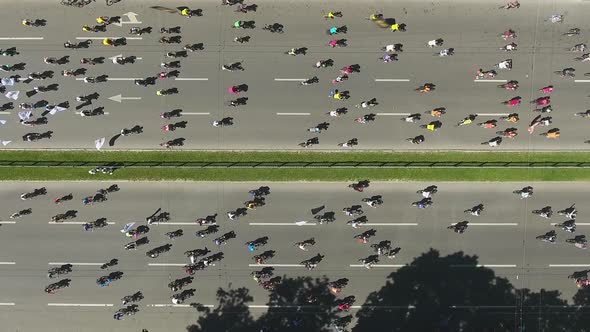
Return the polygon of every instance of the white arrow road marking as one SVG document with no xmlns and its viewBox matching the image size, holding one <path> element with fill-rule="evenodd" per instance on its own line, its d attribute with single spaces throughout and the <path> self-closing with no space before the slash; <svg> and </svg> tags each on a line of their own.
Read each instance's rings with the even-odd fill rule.
<svg viewBox="0 0 590 332">
<path fill-rule="evenodd" d="M 59 266 L 69 264 L 76 266 L 101 266 L 105 263 L 83 263 L 77 262 L 79 263 L 65 262 L 49 262 L 48 265 Z"/>
<path fill-rule="evenodd" d="M 254 226 L 315 226 L 318 224 L 315 222 L 295 223 L 261 223 L 251 222 L 253 223 L 249 223 L 249 225 Z"/>
<path fill-rule="evenodd" d="M 124 38 L 128 40 L 141 40 L 144 38 L 142 37 L 125 37 L 127 36 L 111 37 L 104 36 L 102 37 L 77 37 L 74 39 L 79 40 L 102 40 L 106 38 L 115 39 Z"/>
<path fill-rule="evenodd" d="M 307 79 L 291 78 L 275 78 L 274 81 L 301 81 L 299 82 L 303 81 L 306 81 Z"/>
<path fill-rule="evenodd" d="M 482 80 L 473 80 L 474 82 L 479 83 L 505 83 L 508 81 L 506 80 L 489 80 L 486 79 Z"/>
<path fill-rule="evenodd" d="M 252 267 L 304 267 L 304 265 L 300 264 L 250 264 L 247 266 Z"/>
<path fill-rule="evenodd" d="M 408 116 L 411 114 L 409 113 L 377 113 L 377 115 L 394 116 Z"/>
<path fill-rule="evenodd" d="M 113 61 L 117 58 L 122 57 L 123 57 L 123 54 L 119 54 L 111 57 L 108 58 Z M 142 60 L 142 57 L 135 57 L 135 60 Z"/>
<path fill-rule="evenodd" d="M 300 115 L 306 116 L 311 114 L 309 113 L 275 113 L 278 115 L 287 115 L 302 116 Z"/>
<path fill-rule="evenodd" d="M 0 40 L 42 40 L 45 38 L 43 37 L 0 37 Z"/>
<path fill-rule="evenodd" d="M 177 81 L 208 81 L 208 78 L 173 78 Z"/>
<path fill-rule="evenodd" d="M 133 12 L 128 12 L 122 15 L 123 16 L 127 16 L 129 20 L 130 21 L 123 21 L 122 19 L 120 23 L 112 23 L 117 26 L 122 27 L 123 24 L 142 24 L 142 22 L 138 21 L 137 18 L 138 14 Z"/>
<path fill-rule="evenodd" d="M 121 103 L 124 100 L 140 100 L 143 98 L 139 97 L 122 97 L 122 95 L 121 94 L 107 98 L 113 101 Z"/>
<path fill-rule="evenodd" d="M 80 303 L 49 303 L 46 305 L 50 306 L 63 307 L 113 307 L 113 304 L 100 304 Z"/>
<path fill-rule="evenodd" d="M 407 79 L 375 79 L 375 82 L 408 82 L 411 80 Z"/>
</svg>

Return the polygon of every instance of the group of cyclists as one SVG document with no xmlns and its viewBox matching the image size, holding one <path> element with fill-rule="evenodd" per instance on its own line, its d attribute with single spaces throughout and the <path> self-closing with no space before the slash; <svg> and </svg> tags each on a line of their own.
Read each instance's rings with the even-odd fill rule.
<svg viewBox="0 0 590 332">
<path fill-rule="evenodd" d="M 509 127 L 499 131 L 494 131 L 496 136 L 480 144 L 492 147 L 500 146 L 505 139 L 515 139 L 518 135 L 518 129 L 514 126 L 518 120 L 518 113 L 513 113 L 505 119 L 495 119 L 480 123 L 481 128 L 492 129 L 507 121 Z M 121 16 L 99 16 L 94 25 L 84 24 L 81 29 L 86 32 L 106 32 L 111 24 L 121 24 Z M 477 79 L 494 78 L 500 71 L 512 69 L 513 63 L 512 59 L 506 59 L 495 64 L 493 69 L 477 71 Z M 405 31 L 405 24 L 396 23 L 394 19 L 389 19 L 380 13 L 375 13 L 368 18 L 380 26 L 390 27 L 390 31 Z M 360 71 L 360 64 L 351 64 L 342 67 L 338 76 L 331 80 L 331 84 L 340 84 L 347 81 Z M 403 43 L 393 43 L 380 48 L 386 53 L 380 58 L 383 62 L 397 61 L 403 50 Z M 158 30 L 165 35 L 160 38 L 161 43 L 181 43 L 180 27 L 165 27 Z M 440 36 L 425 43 L 426 47 L 440 49 L 439 56 L 450 56 L 454 54 L 454 48 L 444 48 L 445 42 Z M 518 34 L 513 30 L 509 29 L 500 37 L 511 42 L 500 48 L 504 52 L 517 52 L 517 45 L 514 41 Z M 155 83 L 158 78 L 177 77 L 179 70 L 161 72 L 154 76 L 139 80 L 135 83 L 146 86 Z M 536 127 L 551 126 L 553 117 L 541 113 L 541 117 L 533 118 L 527 130 L 532 134 Z M 327 29 L 328 36 L 346 35 L 349 29 L 346 25 L 330 23 Z M 351 98 L 349 90 L 332 89 L 329 95 L 333 100 L 342 101 Z M 356 116 L 354 121 L 361 124 L 368 124 L 377 120 L 374 112 Z M 178 14 L 185 17 L 201 16 L 203 10 L 181 7 Z M 106 46 L 120 46 L 126 44 L 126 38 L 104 38 L 101 43 Z M 284 34 L 285 28 L 282 24 L 274 22 L 266 25 L 263 29 L 273 33 Z M 428 131 L 436 131 L 442 128 L 442 120 L 434 120 L 420 126 Z M 539 134 L 553 140 L 560 138 L 560 128 L 550 128 Z M 184 47 L 184 55 L 171 54 L 170 57 L 185 57 L 187 51 L 203 50 L 202 44 L 189 44 Z M 184 139 L 173 139 L 162 143 L 161 147 L 170 148 L 184 146 Z M 236 20 L 233 28 L 246 29 L 255 27 L 254 21 Z M 151 27 L 131 27 L 129 33 L 133 35 L 151 34 Z M 320 144 L 320 135 L 307 139 L 298 145 L 305 148 Z M 229 71 L 244 71 L 241 62 L 223 64 L 222 69 Z M 317 60 L 315 68 L 328 68 L 334 66 L 334 61 L 330 58 Z M 539 103 L 535 101 L 536 111 L 549 114 L 553 109 L 549 103 Z M 324 15 L 325 20 L 339 21 L 344 15 L 339 11 L 331 11 Z M 67 41 L 64 46 L 68 48 L 83 48 L 92 45 L 92 39 L 75 44 Z M 425 83 L 415 90 L 426 94 L 436 90 L 436 85 L 432 83 Z M 213 122 L 213 127 L 233 126 L 233 118 L 228 117 Z M 356 137 L 337 144 L 342 148 L 353 148 L 360 142 Z M 415 144 L 425 143 L 427 135 L 421 133 L 405 140 Z M 24 19 L 22 25 L 35 27 L 45 25 L 45 20 Z M 185 121 L 179 125 L 172 123 L 162 126 L 162 131 L 174 131 L 187 126 Z M 256 12 L 257 5 L 239 4 L 238 13 Z M 365 109 L 377 106 L 376 98 L 359 101 L 360 108 Z M 33 126 L 47 124 L 47 118 L 43 117 L 38 121 L 29 119 L 21 121 L 24 125 Z M 341 117 L 347 113 L 347 107 L 339 107 L 327 113 L 332 117 Z M 45 62 L 52 65 L 66 64 L 70 61 L 66 58 L 46 58 Z M 122 64 L 133 63 L 136 58 L 119 56 L 113 59 L 113 63 Z M 332 39 L 328 44 L 334 47 L 346 47 L 347 43 L 346 39 Z M 105 113 L 101 110 L 81 110 L 81 116 L 99 116 Z M 27 141 L 34 141 L 45 138 L 51 138 L 51 134 L 31 135 L 22 138 Z M 513 91 L 518 89 L 518 82 L 514 80 L 500 86 L 504 89 Z M 247 96 L 229 101 L 230 106 L 235 107 L 246 104 Z M 307 47 L 296 47 L 286 53 L 297 56 L 306 53 Z M 407 122 L 417 122 L 421 120 L 420 114 L 416 113 L 402 118 Z M 162 67 L 169 69 L 180 68 L 180 62 L 175 60 L 169 63 L 162 63 Z M 521 97 L 515 97 L 504 102 L 508 106 L 517 106 L 521 104 Z M 84 82 L 93 83 L 109 80 L 107 75 L 103 80 L 99 77 L 84 77 Z M 158 95 L 166 95 L 178 93 L 176 88 L 157 90 Z M 320 82 L 316 75 L 300 83 L 304 85 L 312 85 Z M 584 53 L 587 49 L 584 43 L 572 47 L 572 51 Z M 458 126 L 470 125 L 475 115 L 469 114 Z M 552 85 L 540 89 L 541 94 L 549 94 L 554 90 Z M 309 131 L 313 134 L 320 134 L 326 131 L 313 126 Z M 573 68 L 565 68 L 562 74 L 566 76 L 573 76 Z M 445 113 L 431 111 L 431 116 L 443 119 Z M 573 28 L 563 35 L 579 34 L 579 29 Z M 62 72 L 68 76 L 76 76 L 75 71 L 67 69 Z M 94 64 L 96 60 L 83 58 L 83 63 Z M 123 128 L 122 133 L 130 132 Z M 165 34 L 176 34 L 169 37 Z M 250 36 L 235 37 L 245 38 Z"/>
<path fill-rule="evenodd" d="M 365 229 L 368 220 L 366 211 L 380 208 L 387 200 L 381 195 L 370 194 L 359 199 L 358 203 L 343 208 L 341 212 L 349 218 L 347 224 L 362 231 L 351 237 L 371 250 L 369 255 L 358 261 L 369 270 L 385 258 L 395 259 L 402 249 L 389 240 L 382 239 L 376 240 L 378 231 L 374 229 Z M 170 297 L 172 304 L 182 304 L 195 295 L 195 290 L 186 288 L 194 279 L 193 275 L 211 267 L 224 258 L 223 252 L 212 253 L 206 246 L 204 248 L 189 250 L 184 253 L 189 261 L 184 269 L 188 276 L 183 276 L 170 282 L 169 287 L 173 293 Z M 244 249 L 255 254 L 251 259 L 261 267 L 252 272 L 252 276 L 262 289 L 271 291 L 280 286 L 284 278 L 273 274 L 271 260 L 277 256 L 274 250 L 264 250 L 270 241 L 267 235 L 245 242 Z M 581 249 L 588 247 L 585 235 L 575 233 L 576 227 L 577 209 L 575 203 L 560 210 L 553 210 L 551 206 L 540 207 L 532 213 L 549 220 L 559 214 L 566 220 L 556 224 L 556 228 L 573 235 L 565 238 L 565 242 Z M 248 192 L 249 196 L 240 208 L 225 214 L 229 223 L 239 222 L 236 217 L 244 215 L 267 203 L 271 190 L 268 186 L 261 186 Z M 159 223 L 164 224 L 172 219 L 172 214 L 159 210 L 147 217 L 145 224 L 125 228 L 124 238 L 147 239 L 152 224 Z M 72 265 L 67 264 L 51 268 L 48 272 L 48 279 L 62 279 L 47 285 L 46 292 L 51 294 L 56 293 L 70 285 L 71 279 L 66 278 L 74 269 Z M 354 303 L 354 298 L 341 294 L 349 279 L 344 278 L 331 281 L 328 286 L 330 291 L 339 298 L 333 305 L 340 311 L 347 311 Z M 113 318 L 119 320 L 138 312 L 137 302 L 144 298 L 140 291 L 122 297 L 123 307 L 114 314 Z M 439 194 L 437 185 L 429 185 L 417 191 L 418 200 L 411 204 L 420 209 L 428 208 L 433 205 L 433 198 Z M 320 225 L 336 222 L 336 213 L 320 209 L 312 209 L 312 213 Z M 327 258 L 323 255 L 315 253 L 299 264 L 309 270 L 314 270 Z M 107 287 L 121 278 L 122 273 L 112 272 L 97 278 L 98 287 Z M 48 195 L 47 188 L 41 187 L 19 195 L 21 199 L 27 201 Z M 318 244 L 317 238 L 312 237 L 293 244 L 304 253 L 314 249 Z M 196 224 L 203 228 L 218 225 L 217 213 L 194 220 Z M 219 248 L 236 238 L 237 233 L 230 231 L 212 240 L 213 244 Z M 484 203 L 479 203 L 463 211 L 467 215 L 478 219 L 485 211 Z M 470 221 L 460 221 L 449 225 L 448 229 L 458 234 L 466 234 Z M 522 199 L 529 199 L 534 196 L 534 189 L 529 185 L 512 192 Z M 560 235 L 554 229 L 536 238 L 544 242 L 555 243 Z M 171 250 L 172 243 L 147 251 L 148 257 L 157 257 Z M 356 192 L 363 192 L 372 186 L 369 180 L 363 180 L 348 186 Z M 62 204 L 73 200 L 74 196 L 71 192 L 53 199 L 54 204 Z M 99 190 L 95 194 L 102 195 L 120 190 L 116 184 Z M 580 287 L 586 287 L 588 280 L 578 276 L 575 283 Z M 118 260 L 112 259 L 100 268 L 108 269 L 118 264 Z M 182 235 L 182 231 L 171 231 L 170 240 Z M 307 299 L 312 303 L 317 300 L 311 295 Z M 132 248 L 126 245 L 127 250 L 137 250 L 139 245 Z"/>
</svg>

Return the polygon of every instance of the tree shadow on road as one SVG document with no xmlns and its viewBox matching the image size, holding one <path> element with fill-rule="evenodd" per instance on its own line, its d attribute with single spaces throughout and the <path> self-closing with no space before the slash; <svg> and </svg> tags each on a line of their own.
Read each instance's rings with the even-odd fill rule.
<svg viewBox="0 0 590 332">
<path fill-rule="evenodd" d="M 548 291 L 543 289 L 538 292 L 534 292 L 528 289 L 517 289 L 505 278 L 497 277 L 491 269 L 478 266 L 477 256 L 464 255 L 461 251 L 441 258 L 438 251 L 432 249 L 416 259 L 409 265 L 403 267 L 389 275 L 386 285 L 378 291 L 371 293 L 357 314 L 358 322 L 352 331 L 372 331 L 388 326 L 390 331 L 525 331 L 568 331 L 578 323 L 577 308 L 567 305 L 567 301 L 561 299 L 559 291 Z"/>
<path fill-rule="evenodd" d="M 537 292 L 526 289 L 516 289 L 506 278 L 498 277 L 493 270 L 479 265 L 478 258 L 459 252 L 442 257 L 437 250 L 431 249 L 406 265 L 391 273 L 387 278 L 385 286 L 369 295 L 356 313 L 357 322 L 354 327 L 350 326 L 353 332 L 376 331 L 417 331 L 440 332 L 469 331 L 487 332 L 540 331 L 550 332 L 557 331 L 590 331 L 590 287 L 580 289 L 573 299 L 573 305 L 562 299 L 559 291 L 542 289 Z M 220 288 L 217 293 L 219 303 L 215 309 L 203 308 L 198 309 L 201 315 L 195 324 L 187 327 L 187 332 L 216 331 L 238 331 L 255 332 L 336 331 L 331 325 L 337 318 L 346 315 L 338 313 L 334 305 L 336 300 L 355 293 L 353 289 L 345 288 L 337 297 L 330 292 L 328 286 L 329 279 L 305 277 L 290 278 L 283 276 L 281 283 L 269 292 L 268 308 L 258 319 L 253 319 L 248 306 L 253 300 L 246 288 L 224 290 Z M 254 283 L 252 287 L 260 287 Z"/>
</svg>

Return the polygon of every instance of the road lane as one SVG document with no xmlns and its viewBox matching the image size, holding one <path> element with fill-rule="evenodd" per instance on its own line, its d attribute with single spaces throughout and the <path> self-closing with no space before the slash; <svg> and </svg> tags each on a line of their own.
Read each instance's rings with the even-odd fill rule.
<svg viewBox="0 0 590 332">
<path fill-rule="evenodd" d="M 276 275 L 339 278 L 350 278 L 350 284 L 343 293 L 356 295 L 360 304 L 369 293 L 384 284 L 387 275 L 431 248 L 438 249 L 444 255 L 459 251 L 479 257 L 479 264 L 493 269 L 498 275 L 506 277 L 517 287 L 557 289 L 570 299 L 576 289 L 566 275 L 585 268 L 587 253 L 563 242 L 570 235 L 558 230 L 558 244 L 550 245 L 534 239 L 554 227 L 550 224 L 562 219 L 557 216 L 546 220 L 531 214 L 531 210 L 550 204 L 555 212 L 577 202 L 579 219 L 584 221 L 586 184 L 556 183 L 533 184 L 536 193 L 532 199 L 522 200 L 510 192 L 527 183 L 438 183 L 439 191 L 434 197 L 434 206 L 426 210 L 413 209 L 409 204 L 419 198 L 415 192 L 431 183 L 372 183 L 365 193 L 352 192 L 344 183 L 273 183 L 266 205 L 235 221 L 226 220 L 224 214 L 248 200 L 248 190 L 258 187 L 261 183 L 119 183 L 121 191 L 109 194 L 107 202 L 84 207 L 79 200 L 100 188 L 107 188 L 111 183 L 90 182 L 82 183 L 55 182 L 22 184 L 6 182 L 0 191 L 0 200 L 4 219 L 15 210 L 32 207 L 33 214 L 16 220 L 16 224 L 4 225 L 0 234 L 0 261 L 15 263 L 0 265 L 0 272 L 6 282 L 0 283 L 0 303 L 15 303 L 0 307 L 0 318 L 10 318 L 10 328 L 29 330 L 39 322 L 24 319 L 32 313 L 47 320 L 56 328 L 80 328 L 85 321 L 103 324 L 107 329 L 134 328 L 141 326 L 181 329 L 195 319 L 193 308 L 169 306 L 171 293 L 165 286 L 171 280 L 185 275 L 181 265 L 188 262 L 183 253 L 187 250 L 208 247 L 213 252 L 224 251 L 225 259 L 197 275 L 191 287 L 197 290 L 196 298 L 188 301 L 216 305 L 215 292 L 218 287 L 248 287 L 254 298 L 251 310 L 255 315 L 264 311 L 268 293 L 256 286 L 249 273 L 257 268 L 251 258 L 253 254 L 275 249 L 277 255 L 266 263 L 276 267 Z M 128 222 L 142 223 L 158 207 L 171 213 L 171 224 L 152 225 L 148 234 L 149 244 L 135 251 L 126 251 L 121 247 L 130 240 L 121 234 L 120 229 Z M 360 203 L 360 199 L 377 194 L 383 195 L 384 206 L 374 209 L 364 206 L 370 224 L 406 223 L 404 226 L 368 226 L 356 230 L 345 224 L 348 219 L 340 212 L 343 207 Z M 49 282 L 46 275 L 47 269 L 63 262 L 73 262 L 72 286 L 53 295 L 44 294 L 42 290 Z M 403 249 L 393 261 L 384 257 L 372 271 L 359 266 L 357 260 L 372 254 L 369 244 L 388 239 Z M 138 316 L 116 323 L 110 318 L 121 297 L 141 289 L 145 295 Z M 50 216 L 71 209 L 80 211 L 75 222 L 90 221 L 102 217 L 115 224 L 93 232 L 84 232 L 79 224 L 47 225 Z M 304 220 L 313 221 L 310 210 L 322 205 L 336 213 L 337 220 L 333 224 L 310 226 L 290 226 L 295 222 Z M 193 234 L 202 228 L 191 221 L 218 212 L 219 232 L 202 240 Z M 95 284 L 97 277 L 119 270 L 125 275 L 108 287 L 100 288 Z M 28 201 L 19 200 L 18 194 L 42 186 L 48 187 L 49 195 Z M 218 249 L 212 242 L 213 238 L 234 229 L 238 237 Z M 308 271 L 298 264 L 318 253 L 326 256 L 314 271 Z M 154 259 L 145 256 L 144 251 L 167 243 L 172 243 L 172 250 Z M 263 236 L 269 236 L 269 243 L 252 254 L 243 243 Z M 448 225 L 463 220 L 474 222 L 462 236 L 445 229 Z M 353 236 L 371 228 L 378 232 L 368 245 L 359 243 Z M 462 211 L 480 203 L 486 206 L 480 218 L 467 215 Z M 317 244 L 304 253 L 293 243 L 314 237 Z M 56 206 L 51 199 L 72 192 L 75 199 Z M 181 228 L 185 236 L 174 240 L 165 239 L 164 233 Z M 117 257 L 120 264 L 102 271 L 98 265 Z M 576 234 L 586 234 L 590 226 L 580 225 Z M 165 323 L 159 322 L 165 317 L 173 318 Z M 457 273 L 467 268 L 458 266 Z"/>
<path fill-rule="evenodd" d="M 46 99 L 50 102 L 71 101 L 72 111 L 50 117 L 48 126 L 29 128 L 18 125 L 17 109 L 1 117 L 10 121 L 3 127 L 1 140 L 13 140 L 5 149 L 93 149 L 95 139 L 102 137 L 109 139 L 124 127 L 143 125 L 144 133 L 135 137 L 124 137 L 104 149 L 160 149 L 159 143 L 179 137 L 186 138 L 184 149 L 263 150 L 298 150 L 298 143 L 312 137 L 306 130 L 325 120 L 331 124 L 327 132 L 320 135 L 320 144 L 312 149 L 339 150 L 337 144 L 353 137 L 359 138 L 359 149 L 413 150 L 418 149 L 487 149 L 481 143 L 495 136 L 495 131 L 473 126 L 454 128 L 454 124 L 470 113 L 495 114 L 517 111 L 522 119 L 516 126 L 521 133 L 516 140 L 502 143 L 501 150 L 586 150 L 586 123 L 572 114 L 586 109 L 587 84 L 559 78 L 553 71 L 574 66 L 579 80 L 588 70 L 584 64 L 572 60 L 576 55 L 566 49 L 584 40 L 585 36 L 565 37 L 560 34 L 571 26 L 585 27 L 584 13 L 589 3 L 574 1 L 563 2 L 556 6 L 525 0 L 519 10 L 503 11 L 482 2 L 465 4 L 416 2 L 377 6 L 370 3 L 351 1 L 341 2 L 344 18 L 327 21 L 320 17 L 328 9 L 318 2 L 292 3 L 276 6 L 266 0 L 260 1 L 257 13 L 239 14 L 213 0 L 197 3 L 204 11 L 204 17 L 188 19 L 148 8 L 159 1 L 128 1 L 110 7 L 97 3 L 84 9 L 51 6 L 33 1 L 6 4 L 6 10 L 16 17 L 44 16 L 49 24 L 42 29 L 24 28 L 16 21 L 5 20 L 0 25 L 6 33 L 2 38 L 44 38 L 40 40 L 4 40 L 5 47 L 16 46 L 22 54 L 2 60 L 7 63 L 26 62 L 27 70 L 17 73 L 23 76 L 32 71 L 55 70 L 57 75 L 48 82 L 20 83 L 9 89 L 24 92 L 39 84 L 59 83 L 61 90 L 27 98 L 20 96 L 16 103 Z M 206 48 L 181 59 L 180 79 L 206 79 L 206 81 L 164 79 L 147 88 L 135 86 L 131 81 L 111 81 L 94 85 L 59 76 L 61 69 L 82 67 L 77 64 L 81 57 L 105 57 L 105 64 L 87 67 L 87 76 L 106 74 L 113 78 L 147 77 L 158 73 L 166 52 L 178 50 L 186 43 L 203 43 Z M 560 128 L 563 134 L 559 141 L 550 141 L 538 135 L 529 135 L 524 131 L 534 115 L 528 102 L 541 95 L 536 90 L 551 84 L 556 87 L 552 97 L 554 127 Z M 434 133 L 400 121 L 403 116 L 377 116 L 376 122 L 362 125 L 353 120 L 366 113 L 423 113 L 436 107 L 446 107 L 448 112 L 441 120 L 444 128 Z M 128 36 L 129 24 L 111 25 L 105 33 L 83 33 L 80 26 L 93 22 L 98 14 L 122 15 L 128 12 L 138 13 L 139 27 L 153 26 L 154 32 L 140 37 Z M 499 73 L 497 80 L 519 80 L 521 88 L 514 92 L 499 90 L 496 82 L 473 82 L 477 68 L 487 69 L 507 58 L 513 58 L 514 70 Z M 109 115 L 101 118 L 82 119 L 73 114 L 74 97 L 96 91 L 101 95 L 92 107 L 104 106 Z M 89 49 L 65 50 L 62 42 L 79 38 L 99 38 L 103 36 L 125 36 L 143 39 L 129 41 L 127 47 L 105 47 L 96 39 Z M 395 33 L 379 28 L 363 18 L 378 10 L 408 24 L 408 32 Z M 323 32 L 332 24 L 348 26 L 349 47 L 340 49 L 326 48 L 329 37 Z M 226 92 L 229 85 L 248 83 L 248 106 L 236 108 L 225 106 L 234 96 Z M 182 26 L 182 45 L 161 45 L 157 41 L 161 26 Z M 385 64 L 379 60 L 381 46 L 398 42 L 405 45 L 399 62 Z M 339 74 L 338 69 L 353 62 L 361 65 L 361 73 L 336 86 L 329 82 Z M 498 36 L 509 27 L 517 30 L 518 52 L 506 53 L 497 49 L 506 43 Z M 447 58 L 433 56 L 439 50 L 426 47 L 427 40 L 443 37 L 445 47 L 454 47 L 457 55 Z M 161 111 L 181 108 L 187 113 L 210 113 L 197 117 L 189 116 L 166 122 L 158 117 Z M 54 130 L 52 141 L 24 142 L 19 138 L 28 132 Z M 53 67 L 42 62 L 44 56 L 68 55 L 71 64 Z M 118 54 L 142 57 L 136 63 L 123 66 L 114 65 L 109 58 Z M 335 102 L 327 96 L 334 87 L 351 91 L 350 101 Z M 275 81 L 276 78 L 307 78 L 318 76 L 320 83 L 315 86 L 301 86 L 296 82 Z M 237 19 L 256 20 L 255 30 L 234 30 L 230 24 Z M 277 36 L 259 28 L 275 21 L 285 24 L 285 33 Z M 376 96 L 380 104 L 372 110 L 356 110 L 353 105 Z M 234 73 L 220 70 L 221 65 L 242 60 L 246 71 Z M 165 133 L 160 129 L 166 123 L 188 120 L 187 128 Z M 552 24 L 544 20 L 555 12 L 567 13 L 567 25 Z M 233 116 L 235 126 L 223 129 L 211 127 L 211 121 Z M 516 95 L 523 97 L 523 105 L 511 110 L 499 103 Z M 427 96 L 412 90 L 426 81 L 436 84 L 436 90 Z M 309 47 L 308 55 L 296 57 L 285 55 L 285 51 L 298 46 Z M 164 97 L 156 96 L 155 90 L 177 86 L 181 94 Z M 338 120 L 325 114 L 337 107 L 349 107 L 349 113 Z M 314 62 L 331 57 L 336 64 L 332 68 L 314 69 Z M 251 43 L 241 45 L 231 42 L 236 35 L 252 35 Z M 427 142 L 418 146 L 404 140 L 424 133 Z M 124 97 L 141 97 L 141 100 L 124 100 L 120 103 L 107 99 L 120 94 Z M 493 26 L 480 27 L 482 18 L 493 18 Z M 305 116 L 276 116 L 276 113 L 310 113 Z M 434 120 L 424 114 L 421 124 Z M 501 123 L 497 130 L 506 129 L 509 123 Z M 476 122 L 486 121 L 482 115 Z M 408 81 L 379 81 L 375 79 Z"/>
</svg>

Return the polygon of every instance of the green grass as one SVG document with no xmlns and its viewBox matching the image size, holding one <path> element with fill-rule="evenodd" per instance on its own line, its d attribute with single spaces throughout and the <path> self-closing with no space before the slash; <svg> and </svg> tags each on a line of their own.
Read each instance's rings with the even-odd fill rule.
<svg viewBox="0 0 590 332">
<path fill-rule="evenodd" d="M 583 169 L 450 169 L 304 169 L 176 169 L 138 168 L 117 170 L 113 175 L 88 175 L 88 168 L 0 168 L 0 181 L 81 180 L 108 180 L 113 179 L 139 181 L 181 180 L 186 181 L 342 181 L 351 181 L 363 179 L 369 179 L 373 181 L 522 181 L 590 181 L 590 171 Z"/>
<path fill-rule="evenodd" d="M 240 168 L 235 169 L 163 168 L 128 168 L 117 170 L 113 176 L 88 174 L 89 167 L 73 168 L 65 167 L 49 168 L 26 168 L 12 167 L 0 169 L 0 180 L 28 181 L 53 180 L 95 180 L 114 179 L 138 181 L 180 180 L 193 181 L 351 181 L 361 179 L 399 181 L 590 181 L 590 169 L 517 169 L 495 168 L 477 169 L 455 168 L 414 168 L 380 169 L 376 168 L 336 169 L 331 168 L 281 169 Z M 397 162 L 401 161 L 408 162 L 590 162 L 590 153 L 515 153 L 493 152 L 478 153 L 464 152 L 388 153 L 379 152 L 325 153 L 303 152 L 299 153 L 277 152 L 186 152 L 179 151 L 147 152 L 82 152 L 74 151 L 54 152 L 32 151 L 0 151 L 0 161 L 49 161 L 82 162 L 176 162 Z"/>
<path fill-rule="evenodd" d="M 53 152 L 35 151 L 0 151 L 0 160 L 7 161 L 69 161 L 92 162 L 135 162 L 144 161 L 159 162 L 163 161 L 176 162 L 312 162 L 392 162 L 396 161 L 417 162 L 510 162 L 590 162 L 590 153 L 559 153 L 536 153 L 518 152 L 514 153 L 498 152 L 423 152 L 409 153 L 365 152 L 343 153 L 285 152 L 185 152 L 181 151 L 143 152 L 119 152 L 57 151 Z"/>
</svg>

